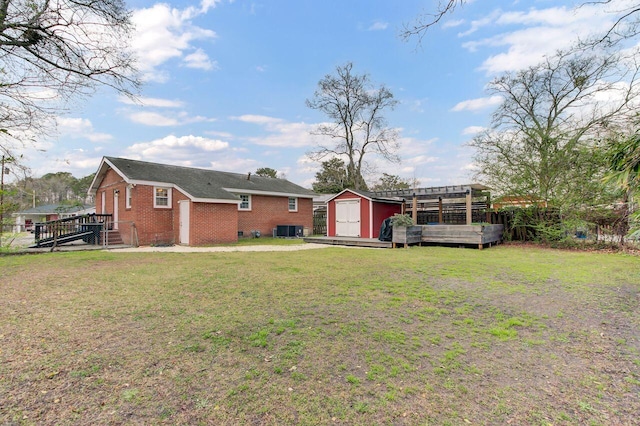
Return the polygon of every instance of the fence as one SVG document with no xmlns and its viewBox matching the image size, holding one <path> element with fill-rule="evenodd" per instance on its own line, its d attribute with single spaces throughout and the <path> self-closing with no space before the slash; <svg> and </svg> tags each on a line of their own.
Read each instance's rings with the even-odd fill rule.
<svg viewBox="0 0 640 426">
<path fill-rule="evenodd" d="M 313 216 L 313 235 L 327 235 L 327 211 L 324 209 L 319 209 L 314 211 Z"/>
</svg>

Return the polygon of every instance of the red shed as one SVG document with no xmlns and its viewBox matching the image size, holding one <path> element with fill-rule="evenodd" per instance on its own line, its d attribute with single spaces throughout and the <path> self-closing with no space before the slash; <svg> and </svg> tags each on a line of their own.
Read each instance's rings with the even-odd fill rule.
<svg viewBox="0 0 640 426">
<path fill-rule="evenodd" d="M 369 192 L 351 189 L 345 189 L 327 201 L 327 237 L 346 237 L 377 238 L 383 221 L 387 218 L 402 212 L 404 200 L 395 198 L 383 198 Z"/>
</svg>

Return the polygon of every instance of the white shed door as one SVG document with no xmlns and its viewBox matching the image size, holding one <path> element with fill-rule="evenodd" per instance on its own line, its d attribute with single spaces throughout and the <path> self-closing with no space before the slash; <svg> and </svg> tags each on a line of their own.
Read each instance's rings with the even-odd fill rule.
<svg viewBox="0 0 640 426">
<path fill-rule="evenodd" d="M 360 237 L 360 200 L 344 200 L 342 201 L 336 201 L 336 236 Z"/>
</svg>

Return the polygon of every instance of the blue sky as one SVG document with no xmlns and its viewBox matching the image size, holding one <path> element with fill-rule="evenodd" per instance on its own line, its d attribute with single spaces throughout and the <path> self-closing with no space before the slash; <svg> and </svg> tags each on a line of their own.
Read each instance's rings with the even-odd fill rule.
<svg viewBox="0 0 640 426">
<path fill-rule="evenodd" d="M 615 4 L 629 1 L 614 0 L 614 5 L 587 5 L 576 9 L 573 2 L 543 0 L 517 1 L 472 0 L 427 33 L 419 45 L 417 39 L 404 42 L 399 36 L 400 29 L 423 12 L 434 11 L 438 1 L 326 0 L 220 0 L 155 2 L 144 0 L 129 0 L 137 30 L 133 46 L 139 56 L 145 83 L 137 104 L 103 88 L 90 98 L 76 101 L 59 120 L 55 137 L 41 138 L 22 152 L 35 177 L 50 172 L 67 171 L 80 178 L 95 171 L 102 156 L 118 156 L 148 161 L 245 173 L 271 166 L 293 182 L 310 187 L 319 165 L 305 158 L 316 142 L 309 132 L 326 118 L 305 106 L 305 100 L 312 96 L 319 80 L 350 60 L 356 73 L 368 73 L 373 82 L 388 86 L 400 104 L 387 114 L 389 125 L 400 130 L 402 164 L 387 164 L 372 156 L 370 182 L 384 172 L 419 181 L 421 186 L 438 186 L 471 182 L 472 150 L 464 145 L 485 125 L 500 99 L 488 96 L 484 89 L 493 76 L 537 63 L 544 55 L 567 46 L 589 31 L 607 27 L 614 19 Z"/>
</svg>

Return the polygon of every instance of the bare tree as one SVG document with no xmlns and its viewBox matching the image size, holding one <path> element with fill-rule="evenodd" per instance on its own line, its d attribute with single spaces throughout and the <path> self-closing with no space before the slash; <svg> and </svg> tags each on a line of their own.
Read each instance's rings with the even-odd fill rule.
<svg viewBox="0 0 640 426">
<path fill-rule="evenodd" d="M 396 153 L 399 146 L 396 129 L 388 128 L 384 114 L 387 109 L 393 109 L 397 102 L 391 92 L 384 85 L 374 88 L 367 74 L 357 75 L 352 73 L 353 63 L 348 63 L 336 68 L 336 75 L 327 75 L 319 82 L 313 98 L 306 101 L 308 107 L 323 112 L 332 122 L 319 125 L 313 133 L 336 141 L 333 145 L 320 145 L 315 151 L 308 153 L 311 158 L 318 161 L 328 157 L 346 158 L 347 186 L 356 189 L 367 189 L 363 176 L 363 169 L 365 165 L 365 157 L 369 154 L 376 154 L 391 162 L 400 162 Z"/>
<path fill-rule="evenodd" d="M 429 28 L 438 24 L 444 16 L 454 11 L 457 7 L 462 6 L 465 2 L 465 0 L 447 0 L 445 1 L 440 1 L 437 10 L 434 12 L 421 13 L 411 24 L 405 24 L 403 29 L 400 35 L 405 41 L 413 37 L 417 37 L 420 42 Z"/>
<path fill-rule="evenodd" d="M 89 95 L 97 85 L 106 85 L 123 94 L 131 95 L 139 84 L 132 54 L 128 46 L 133 27 L 130 21 L 130 14 L 122 0 L 0 0 L 0 122 L 3 129 L 9 132 L 32 130 L 41 131 L 46 129 L 44 118 L 60 111 L 65 102 L 76 96 Z"/>
<path fill-rule="evenodd" d="M 478 170 L 475 178 L 505 193 L 558 204 L 572 200 L 571 194 L 579 193 L 580 187 L 588 185 L 587 178 L 600 179 L 602 170 L 592 170 L 593 158 L 589 149 L 592 143 L 612 128 L 625 126 L 634 114 L 638 93 L 637 80 L 638 67 L 624 68 L 627 63 L 615 55 L 592 55 L 560 53 L 540 64 L 515 73 L 508 73 L 493 80 L 488 87 L 492 94 L 505 98 L 493 115 L 491 128 L 474 139 L 470 145 L 476 149 L 475 160 Z"/>
</svg>

